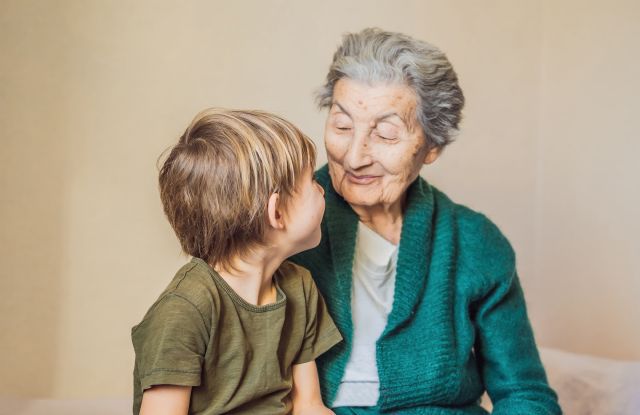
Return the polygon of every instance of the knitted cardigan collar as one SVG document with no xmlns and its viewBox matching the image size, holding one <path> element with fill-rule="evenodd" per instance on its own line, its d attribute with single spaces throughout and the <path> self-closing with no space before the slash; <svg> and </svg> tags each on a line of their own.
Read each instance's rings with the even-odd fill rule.
<svg viewBox="0 0 640 415">
<path fill-rule="evenodd" d="M 418 178 L 408 187 L 399 248 L 393 306 L 386 328 L 376 344 L 381 393 L 379 404 L 382 408 L 395 406 L 396 402 L 392 402 L 395 393 L 385 393 L 400 388 L 404 390 L 411 384 L 416 393 L 427 393 L 437 400 L 440 395 L 443 399 L 453 393 L 456 366 L 454 349 L 453 310 L 453 298 L 456 246 L 454 242 L 454 223 L 450 209 L 436 213 L 435 191 L 424 179 Z M 316 173 L 318 181 L 325 188 L 326 206 L 324 221 L 332 258 L 334 274 L 331 281 L 317 280 L 328 303 L 333 318 L 350 348 L 353 335 L 351 308 L 352 263 L 354 255 L 358 218 L 350 206 L 332 187 L 328 167 L 324 166 Z M 424 389 L 415 384 L 416 380 L 404 367 L 391 366 L 385 363 L 398 359 L 385 359 L 385 353 L 405 353 L 410 350 L 419 355 L 428 353 L 429 373 L 425 384 Z M 428 307 L 428 327 L 406 326 L 421 306 Z M 328 371 L 341 378 L 350 349 L 331 362 Z M 424 338 L 424 334 L 428 336 L 427 345 L 421 345 L 416 335 Z M 405 395 L 402 402 L 406 405 L 409 397 Z M 414 360 L 409 355 L 405 360 Z M 422 336 L 416 330 L 422 330 Z"/>
</svg>

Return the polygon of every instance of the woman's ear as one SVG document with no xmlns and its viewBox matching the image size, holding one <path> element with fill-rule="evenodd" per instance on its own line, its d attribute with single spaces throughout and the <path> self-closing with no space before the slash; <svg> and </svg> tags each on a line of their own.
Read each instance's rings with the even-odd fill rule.
<svg viewBox="0 0 640 415">
<path fill-rule="evenodd" d="M 270 195 L 268 202 L 267 211 L 268 222 L 270 226 L 275 229 L 284 229 L 284 219 L 282 210 L 280 204 L 280 199 L 278 193 L 274 193 Z"/>
<path fill-rule="evenodd" d="M 426 155 L 423 162 L 425 165 L 433 163 L 439 156 L 441 152 L 439 147 L 435 147 L 431 149 L 430 149 Z"/>
</svg>

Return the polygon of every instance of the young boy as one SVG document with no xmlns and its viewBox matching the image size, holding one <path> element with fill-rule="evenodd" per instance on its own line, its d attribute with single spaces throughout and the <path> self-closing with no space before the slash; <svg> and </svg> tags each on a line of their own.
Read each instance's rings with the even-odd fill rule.
<svg viewBox="0 0 640 415">
<path fill-rule="evenodd" d="M 323 189 L 314 181 L 315 149 L 313 143 L 293 125 L 278 117 L 264 112 L 211 109 L 199 113 L 170 152 L 160 171 L 160 193 L 165 212 L 183 248 L 193 259 L 182 267 L 139 324 L 131 330 L 135 354 L 133 414 L 299 414 L 332 414 L 321 401 L 315 358 L 342 340 L 308 271 L 285 260 L 291 255 L 318 245 L 321 236 L 320 225 L 324 209 Z"/>
</svg>

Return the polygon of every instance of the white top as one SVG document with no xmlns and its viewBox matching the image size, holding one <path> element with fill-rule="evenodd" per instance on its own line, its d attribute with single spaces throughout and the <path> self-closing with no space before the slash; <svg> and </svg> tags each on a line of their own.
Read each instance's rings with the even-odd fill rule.
<svg viewBox="0 0 640 415">
<path fill-rule="evenodd" d="M 376 361 L 376 342 L 385 328 L 388 316 L 392 308 L 396 274 L 398 247 L 388 241 L 359 221 L 356 241 L 352 275 L 352 297 L 351 304 L 353 327 L 353 345 L 345 371 L 332 406 L 375 406 L 379 396 L 379 380 Z"/>
</svg>

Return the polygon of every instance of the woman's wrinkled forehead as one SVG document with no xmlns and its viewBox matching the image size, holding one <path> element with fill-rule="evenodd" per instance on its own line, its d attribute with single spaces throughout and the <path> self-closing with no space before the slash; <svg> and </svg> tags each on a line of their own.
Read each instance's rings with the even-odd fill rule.
<svg viewBox="0 0 640 415">
<path fill-rule="evenodd" d="M 410 131 L 419 127 L 416 110 L 418 98 L 411 88 L 403 84 L 376 83 L 371 84 L 344 78 L 336 83 L 332 100 L 331 113 L 342 113 L 349 117 L 353 122 L 365 122 L 372 125 L 385 120 L 403 126 Z"/>
</svg>

